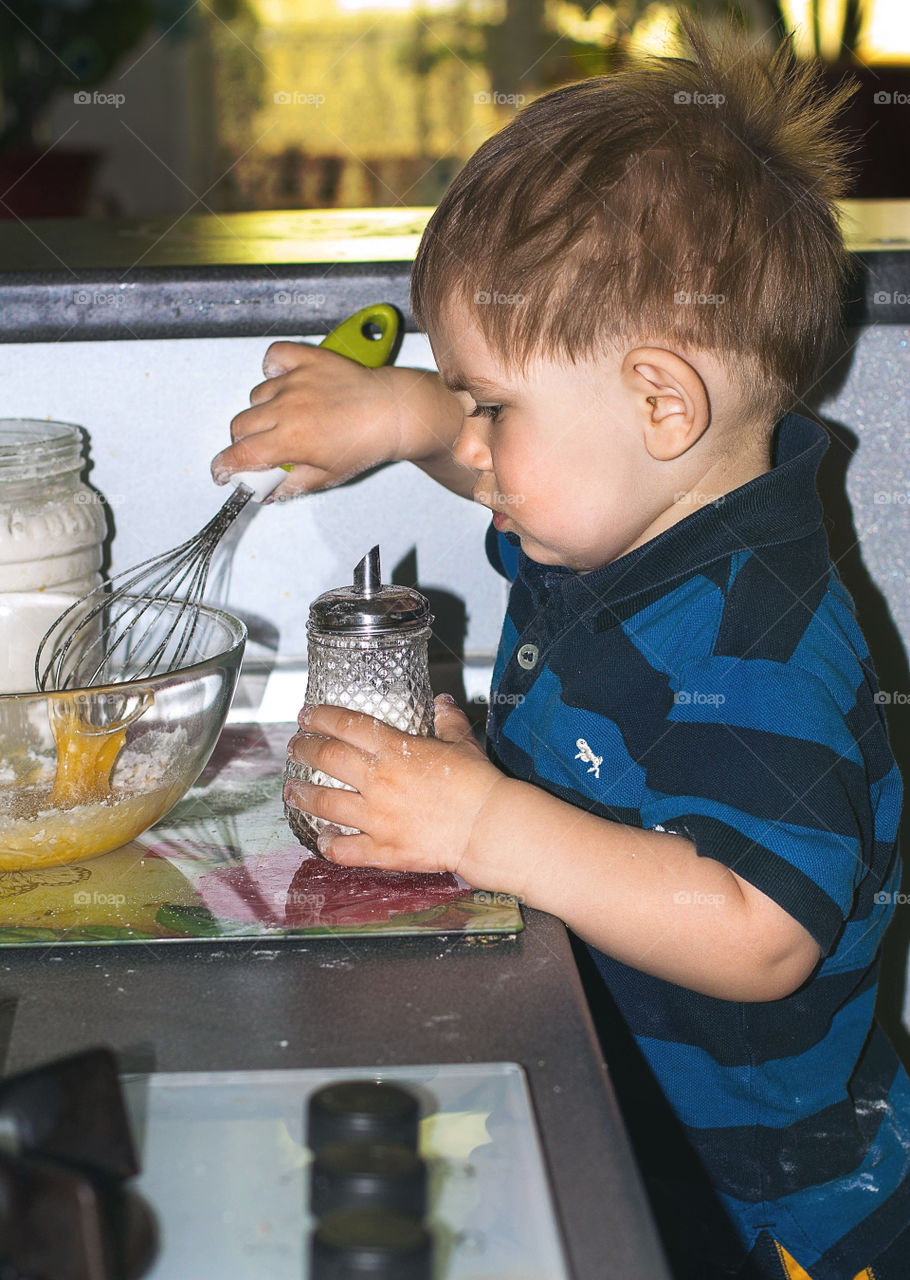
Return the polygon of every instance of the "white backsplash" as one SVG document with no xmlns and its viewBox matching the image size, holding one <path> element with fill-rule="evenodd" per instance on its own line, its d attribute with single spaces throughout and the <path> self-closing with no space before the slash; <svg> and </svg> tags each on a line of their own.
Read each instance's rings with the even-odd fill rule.
<svg viewBox="0 0 910 1280">
<path fill-rule="evenodd" d="M 126 568 L 190 537 L 211 517 L 231 490 L 214 486 L 208 468 L 213 455 L 230 443 L 229 422 L 247 404 L 251 387 L 262 380 L 261 362 L 270 340 L 226 338 L 0 345 L 0 416 L 46 417 L 81 424 L 90 435 L 91 484 L 107 498 L 114 515 L 113 570 Z M 302 658 L 306 650 L 305 625 L 310 600 L 322 591 L 351 582 L 353 567 L 375 542 L 381 544 L 384 577 L 415 547 L 419 586 L 451 593 L 467 603 L 466 653 L 487 656 L 494 650 L 505 606 L 505 588 L 486 561 L 482 543 L 489 516 L 483 509 L 447 493 L 412 466 L 400 463 L 332 492 L 256 509 L 239 520 L 227 595 L 221 598 L 288 661 Z M 406 335 L 398 363 L 433 368 L 429 346 L 423 336 Z"/>
</svg>

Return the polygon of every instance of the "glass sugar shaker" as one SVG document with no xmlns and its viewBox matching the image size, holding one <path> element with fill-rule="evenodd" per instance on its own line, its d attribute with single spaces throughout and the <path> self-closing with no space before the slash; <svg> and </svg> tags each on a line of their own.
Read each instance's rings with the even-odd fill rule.
<svg viewBox="0 0 910 1280">
<path fill-rule="evenodd" d="M 308 671 L 306 699 L 310 705 L 334 705 L 366 713 L 409 734 L 433 735 L 433 696 L 429 678 L 427 647 L 432 620 L 427 599 L 417 590 L 381 582 L 379 547 L 375 546 L 355 568 L 353 585 L 329 590 L 311 603 L 308 624 Z M 310 850 L 317 853 L 316 840 L 326 822 L 285 804 L 285 812 L 293 834 Z M 319 771 L 288 758 L 284 780 L 299 779 L 338 788 L 347 785 Z M 341 831 L 351 835 L 356 829 L 341 827 Z"/>
</svg>

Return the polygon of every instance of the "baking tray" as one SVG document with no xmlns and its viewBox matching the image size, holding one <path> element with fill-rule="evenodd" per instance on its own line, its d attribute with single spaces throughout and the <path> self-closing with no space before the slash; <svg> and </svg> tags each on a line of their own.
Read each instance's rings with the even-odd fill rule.
<svg viewBox="0 0 910 1280">
<path fill-rule="evenodd" d="M 516 934 L 523 925 L 515 898 L 427 877 L 417 896 L 405 893 L 395 875 L 377 876 L 374 886 L 351 885 L 343 875 L 333 885 L 331 865 L 309 854 L 293 837 L 284 818 L 281 796 L 286 746 L 297 725 L 229 724 L 201 778 L 164 820 L 129 845 L 84 863 L 0 873 L 0 946 L 46 946 L 56 943 L 88 945 L 295 937 L 438 934 Z"/>
</svg>

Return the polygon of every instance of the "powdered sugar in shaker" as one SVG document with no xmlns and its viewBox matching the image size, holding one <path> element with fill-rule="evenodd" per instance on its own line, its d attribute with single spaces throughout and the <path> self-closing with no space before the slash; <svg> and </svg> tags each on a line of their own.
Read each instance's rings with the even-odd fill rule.
<svg viewBox="0 0 910 1280">
<path fill-rule="evenodd" d="M 353 585 L 329 590 L 312 602 L 308 623 L 308 670 L 306 700 L 309 705 L 333 705 L 363 712 L 410 734 L 433 735 L 433 696 L 429 678 L 427 647 L 432 620 L 427 599 L 414 589 L 381 582 L 379 549 L 376 545 L 355 568 Z M 285 812 L 293 834 L 310 850 L 317 853 L 316 840 L 326 821 L 286 804 Z M 284 780 L 301 779 L 322 785 L 340 787 L 346 784 L 288 758 Z"/>
</svg>

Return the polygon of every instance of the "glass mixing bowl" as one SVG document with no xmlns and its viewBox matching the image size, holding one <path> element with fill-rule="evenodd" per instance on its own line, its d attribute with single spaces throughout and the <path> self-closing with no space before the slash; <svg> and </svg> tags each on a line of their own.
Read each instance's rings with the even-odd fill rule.
<svg viewBox="0 0 910 1280">
<path fill-rule="evenodd" d="M 156 823 L 177 803 L 201 773 L 223 728 L 240 669 L 246 638 L 245 624 L 221 610 L 194 605 L 197 618 L 185 664 L 178 670 L 148 678 L 62 693 L 9 694 L 0 696 L 0 871 L 12 871 L 84 861 L 124 845 Z M 176 621 L 181 602 L 156 602 L 156 618 L 150 625 L 164 632 Z"/>
</svg>

